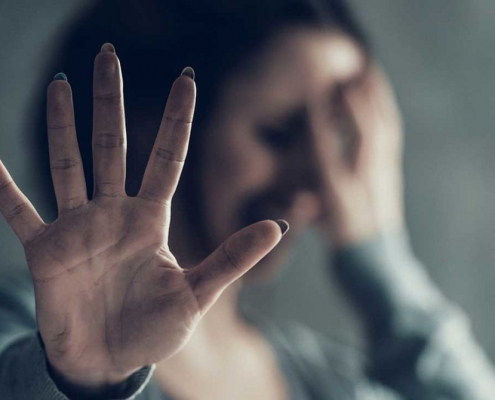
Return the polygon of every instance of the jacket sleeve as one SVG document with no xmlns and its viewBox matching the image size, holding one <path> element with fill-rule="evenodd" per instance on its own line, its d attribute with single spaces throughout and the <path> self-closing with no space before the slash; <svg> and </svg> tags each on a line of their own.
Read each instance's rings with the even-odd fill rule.
<svg viewBox="0 0 495 400">
<path fill-rule="evenodd" d="M 391 388 L 405 399 L 440 400 L 486 400 L 495 399 L 495 371 L 470 332 L 469 320 L 455 305 L 447 301 L 430 279 L 421 265 L 413 256 L 406 232 L 376 236 L 365 243 L 338 248 L 334 253 L 333 268 L 342 287 L 363 317 L 369 341 L 369 361 L 368 374 L 371 382 L 376 382 Z"/>
<path fill-rule="evenodd" d="M 0 276 L 0 397 L 11 400 L 69 400 L 67 396 L 59 390 L 56 384 L 52 379 L 47 368 L 47 359 L 43 347 L 43 343 L 37 329 L 35 314 L 35 303 L 32 282 L 28 272 L 19 269 L 14 269 Z M 142 368 L 130 377 L 117 388 L 114 396 L 108 399 L 134 399 L 144 388 L 151 377 L 153 366 Z"/>
</svg>

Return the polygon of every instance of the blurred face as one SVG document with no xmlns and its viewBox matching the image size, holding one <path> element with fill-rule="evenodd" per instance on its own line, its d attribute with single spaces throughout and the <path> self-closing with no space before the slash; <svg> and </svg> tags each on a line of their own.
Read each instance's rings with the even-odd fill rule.
<svg viewBox="0 0 495 400">
<path fill-rule="evenodd" d="M 252 60 L 249 66 L 226 81 L 216 111 L 207 126 L 203 171 L 203 194 L 207 228 L 215 245 L 219 244 L 229 235 L 249 224 L 264 219 L 284 218 L 290 223 L 291 229 L 274 251 L 247 274 L 247 280 L 265 280 L 272 276 L 299 235 L 317 219 L 321 212 L 318 169 L 314 162 L 311 136 L 317 134 L 314 119 L 324 117 L 326 129 L 333 129 L 338 107 L 334 100 L 339 88 L 362 74 L 366 65 L 366 57 L 358 45 L 350 38 L 339 32 L 293 28 L 279 34 Z"/>
</svg>

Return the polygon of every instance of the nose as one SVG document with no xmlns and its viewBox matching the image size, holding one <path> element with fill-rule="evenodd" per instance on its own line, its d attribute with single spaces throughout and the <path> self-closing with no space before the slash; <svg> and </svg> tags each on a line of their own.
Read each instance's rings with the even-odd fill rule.
<svg viewBox="0 0 495 400">
<path fill-rule="evenodd" d="M 321 181 L 314 151 L 307 137 L 296 145 L 281 158 L 280 167 L 277 182 L 277 191 L 290 210 L 288 217 L 293 223 L 305 225 L 310 224 L 318 218 L 322 211 Z"/>
<path fill-rule="evenodd" d="M 303 190 L 317 193 L 320 186 L 320 173 L 314 147 L 311 143 L 308 133 L 304 132 L 300 137 L 302 138 L 288 151 L 282 156 L 279 180 L 288 188 L 290 188 L 294 191 Z"/>
</svg>

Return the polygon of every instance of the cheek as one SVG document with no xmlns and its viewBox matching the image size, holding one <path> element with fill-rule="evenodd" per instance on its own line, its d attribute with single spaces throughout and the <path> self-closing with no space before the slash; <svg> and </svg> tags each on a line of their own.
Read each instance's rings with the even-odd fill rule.
<svg viewBox="0 0 495 400">
<path fill-rule="evenodd" d="M 219 191 L 218 195 L 227 194 L 234 191 L 248 191 L 267 184 L 272 180 L 277 166 L 274 154 L 266 148 L 258 138 L 249 123 L 251 119 L 247 117 L 241 118 L 234 118 L 224 119 L 221 124 L 213 124 L 222 128 L 211 135 L 211 139 L 207 145 L 207 161 L 205 166 L 209 171 L 210 182 L 216 186 L 222 186 L 225 190 Z"/>
<path fill-rule="evenodd" d="M 271 153 L 264 148 L 253 138 L 253 134 L 246 130 L 244 132 L 238 130 L 235 134 L 229 135 L 229 140 L 224 141 L 219 149 L 216 160 L 216 174 L 221 175 L 226 185 L 231 185 L 235 187 L 243 187 L 249 190 L 266 184 L 272 179 L 276 166 L 275 159 Z"/>
<path fill-rule="evenodd" d="M 274 183 L 277 165 L 275 157 L 257 140 L 252 131 L 237 125 L 235 130 L 224 125 L 225 132 L 215 132 L 216 139 L 209 143 L 205 159 L 204 181 L 205 209 L 208 226 L 213 230 L 214 238 L 217 243 L 223 241 L 226 237 L 242 227 L 241 215 L 242 211 L 242 206 L 250 195 L 260 192 Z"/>
</svg>

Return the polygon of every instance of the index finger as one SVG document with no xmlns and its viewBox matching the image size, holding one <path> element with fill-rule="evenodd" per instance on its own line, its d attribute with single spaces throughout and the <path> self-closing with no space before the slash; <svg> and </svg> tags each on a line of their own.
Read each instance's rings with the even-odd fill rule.
<svg viewBox="0 0 495 400">
<path fill-rule="evenodd" d="M 170 201 L 176 189 L 186 157 L 196 98 L 196 87 L 194 81 L 194 73 L 190 67 L 184 69 L 182 75 L 175 80 L 171 89 L 159 130 L 144 176 L 138 196 L 149 200 L 166 203 Z"/>
</svg>

